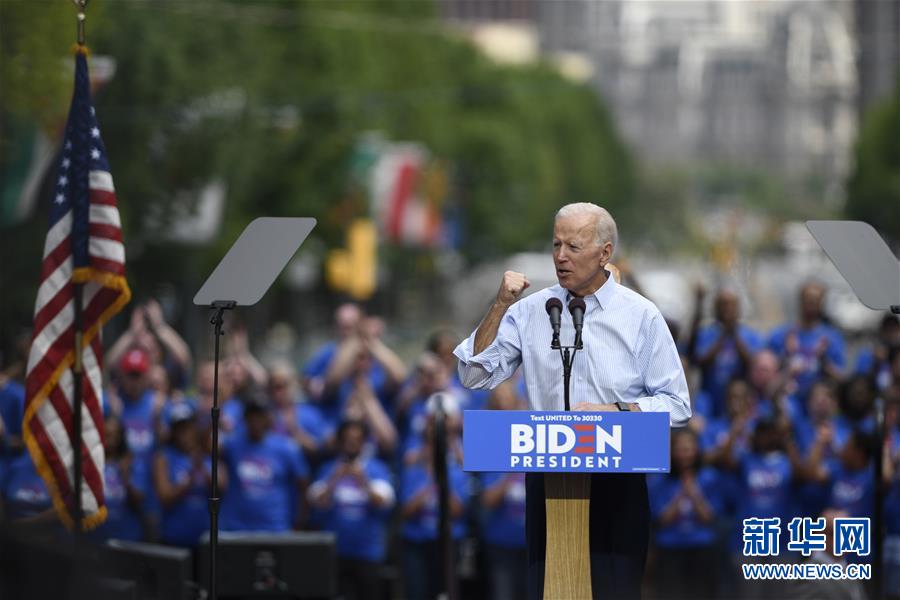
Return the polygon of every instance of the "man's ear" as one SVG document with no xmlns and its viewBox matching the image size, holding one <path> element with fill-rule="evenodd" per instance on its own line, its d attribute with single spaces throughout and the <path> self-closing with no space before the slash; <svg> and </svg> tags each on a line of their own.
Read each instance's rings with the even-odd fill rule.
<svg viewBox="0 0 900 600">
<path fill-rule="evenodd" d="M 612 246 L 611 242 L 606 242 L 602 248 L 601 259 L 604 264 L 608 264 L 611 259 L 612 255 Z"/>
</svg>

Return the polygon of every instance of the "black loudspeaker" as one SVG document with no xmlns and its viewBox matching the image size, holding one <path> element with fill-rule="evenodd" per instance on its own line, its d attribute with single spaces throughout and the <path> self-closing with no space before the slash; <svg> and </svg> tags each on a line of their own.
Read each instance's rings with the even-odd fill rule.
<svg viewBox="0 0 900 600">
<path fill-rule="evenodd" d="M 104 569 L 107 575 L 134 582 L 136 586 L 136 599 L 141 600 L 192 600 L 196 586 L 192 580 L 193 562 L 190 550 L 146 543 L 111 540 L 106 544 L 104 551 Z"/>
<path fill-rule="evenodd" d="M 334 598 L 337 593 L 337 556 L 334 534 L 325 532 L 295 532 L 280 534 L 245 532 L 223 532 L 219 534 L 217 561 L 217 593 L 220 598 L 252 598 L 319 599 Z M 198 547 L 197 581 L 205 585 L 209 580 L 209 537 L 204 537 Z"/>
</svg>

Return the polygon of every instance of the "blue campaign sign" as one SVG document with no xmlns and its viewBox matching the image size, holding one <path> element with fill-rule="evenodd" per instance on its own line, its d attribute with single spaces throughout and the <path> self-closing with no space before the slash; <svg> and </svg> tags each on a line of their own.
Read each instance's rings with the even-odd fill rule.
<svg viewBox="0 0 900 600">
<path fill-rule="evenodd" d="M 670 467 L 669 418 L 668 413 L 531 411 L 486 411 L 468 410 L 464 412 L 464 470 L 469 471 L 512 472 L 668 472 Z"/>
</svg>

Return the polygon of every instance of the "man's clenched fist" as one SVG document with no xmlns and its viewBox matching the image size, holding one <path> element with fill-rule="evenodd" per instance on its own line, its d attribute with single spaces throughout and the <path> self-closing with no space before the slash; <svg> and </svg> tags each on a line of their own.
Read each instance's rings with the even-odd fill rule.
<svg viewBox="0 0 900 600">
<path fill-rule="evenodd" d="M 503 280 L 499 289 L 497 297 L 498 302 L 504 305 L 509 306 L 513 304 L 519 297 L 525 289 L 529 287 L 530 283 L 524 274 L 512 271 L 506 271 L 503 276 Z"/>
</svg>

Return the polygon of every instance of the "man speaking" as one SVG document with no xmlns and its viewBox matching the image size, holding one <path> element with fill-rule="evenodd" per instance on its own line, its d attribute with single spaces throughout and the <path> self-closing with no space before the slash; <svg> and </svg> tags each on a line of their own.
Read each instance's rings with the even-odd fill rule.
<svg viewBox="0 0 900 600">
<path fill-rule="evenodd" d="M 617 226 L 608 211 L 588 202 L 564 205 L 556 214 L 553 232 L 553 259 L 559 284 L 544 289 L 516 302 L 530 283 L 524 274 L 506 271 L 495 300 L 474 333 L 455 349 L 461 382 L 469 388 L 494 388 L 522 366 L 532 410 L 565 410 L 560 352 L 551 348 L 553 333 L 545 306 L 555 297 L 566 307 L 572 298 L 584 299 L 582 339 L 584 349 L 575 356 L 571 379 L 571 409 L 581 411 L 648 411 L 669 413 L 671 426 L 684 426 L 691 415 L 687 385 L 678 351 L 661 313 L 648 299 L 617 283 L 606 269 L 617 244 Z M 589 541 L 592 591 L 596 598 L 639 598 L 649 538 L 650 514 L 645 475 L 628 473 L 591 474 Z M 546 526 L 543 474 L 526 475 L 526 526 L 529 598 L 537 599 L 543 596 Z M 572 318 L 563 311 L 560 335 L 565 343 L 575 337 Z"/>
</svg>

